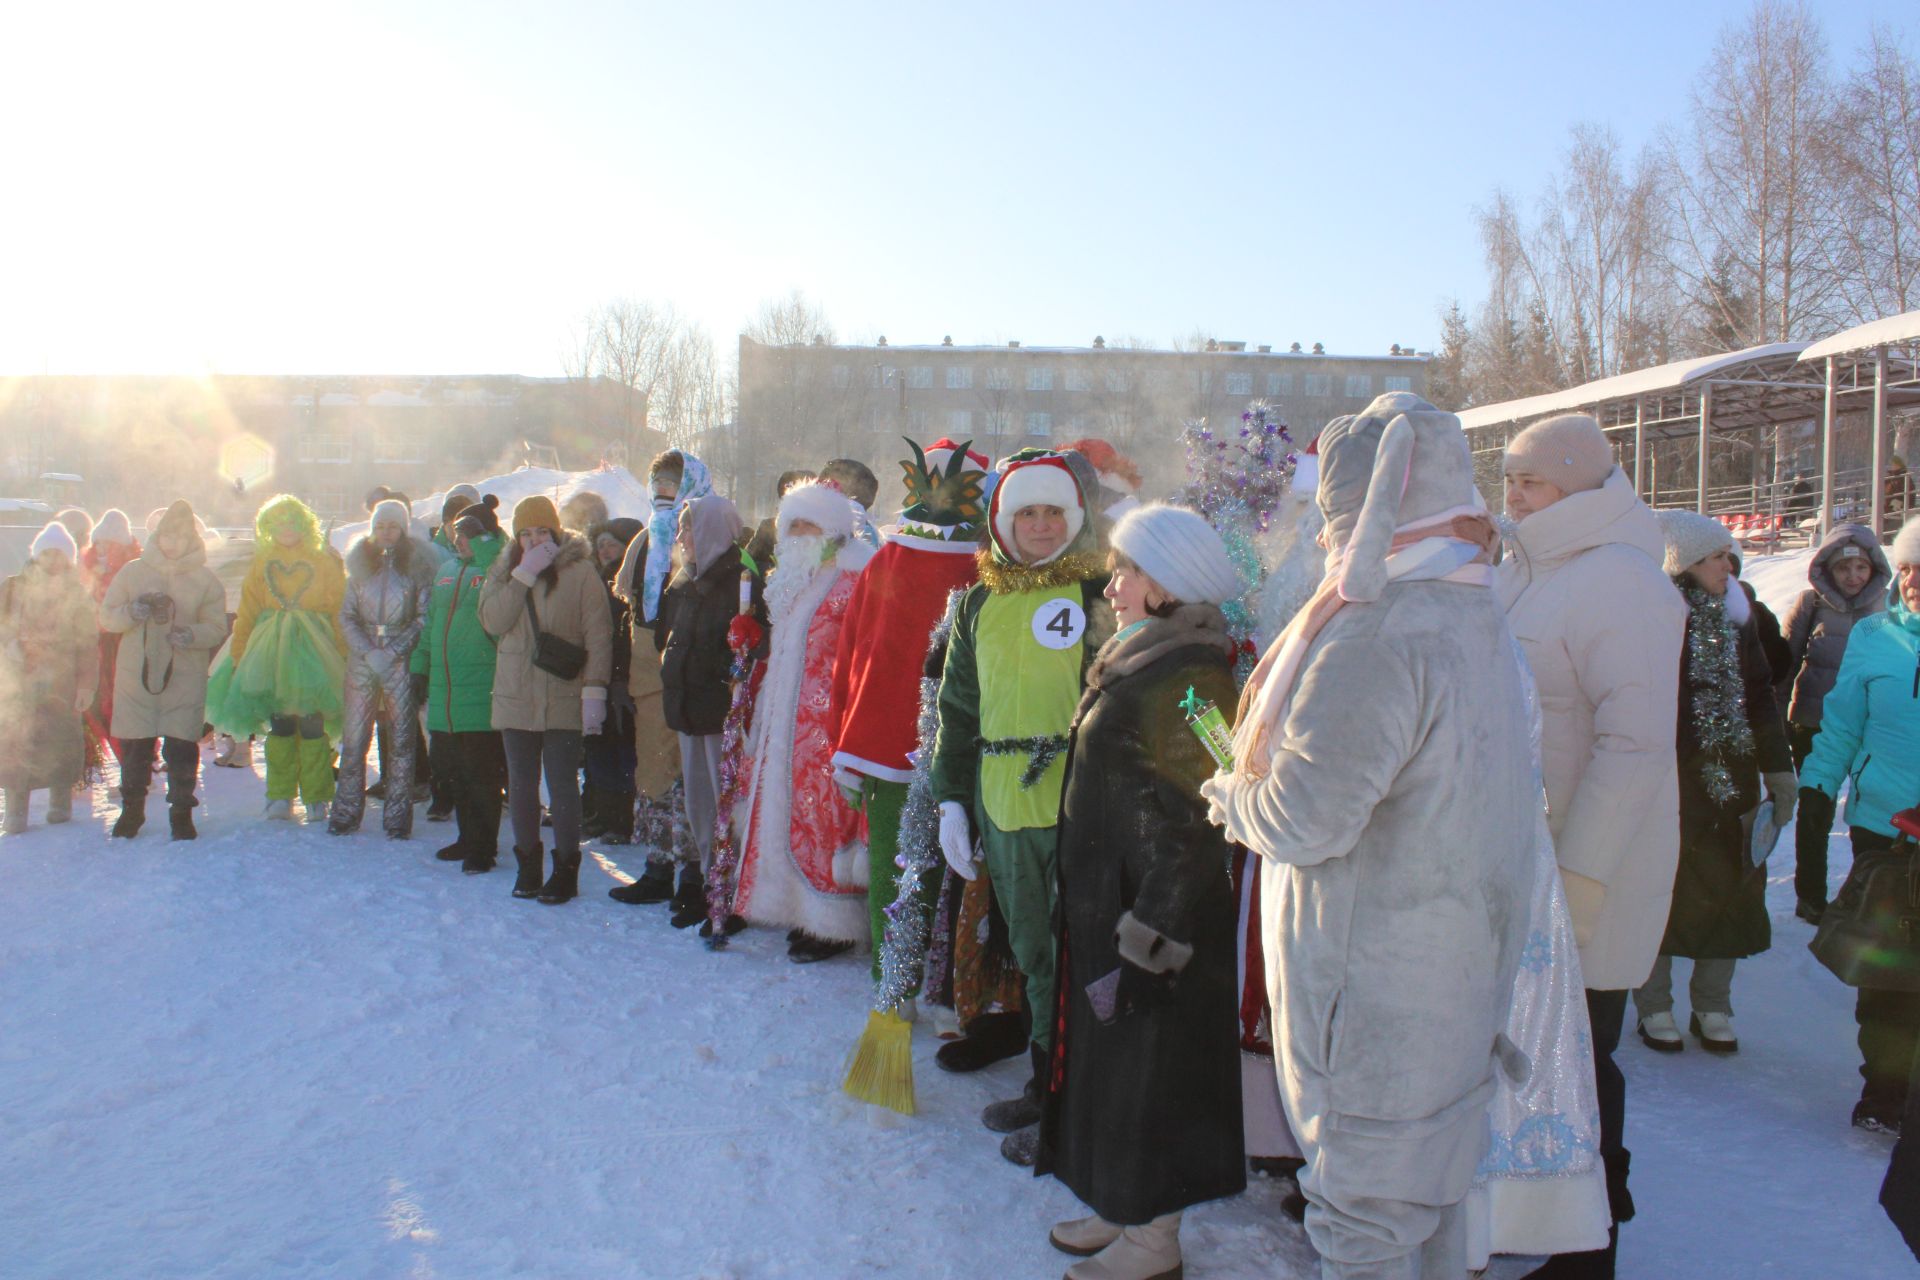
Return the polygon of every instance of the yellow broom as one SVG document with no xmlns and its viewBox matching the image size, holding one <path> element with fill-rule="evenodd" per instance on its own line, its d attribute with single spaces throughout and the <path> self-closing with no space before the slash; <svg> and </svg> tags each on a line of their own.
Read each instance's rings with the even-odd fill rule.
<svg viewBox="0 0 1920 1280">
<path fill-rule="evenodd" d="M 854 1098 L 907 1115 L 916 1114 L 911 1043 L 912 1024 L 896 1010 L 885 1011 L 869 1011 L 865 1028 L 850 1054 L 842 1089 Z"/>
</svg>

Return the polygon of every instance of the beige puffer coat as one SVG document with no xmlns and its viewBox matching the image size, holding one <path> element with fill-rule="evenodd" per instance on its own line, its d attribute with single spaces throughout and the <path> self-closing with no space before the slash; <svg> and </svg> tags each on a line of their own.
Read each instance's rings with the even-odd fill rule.
<svg viewBox="0 0 1920 1280">
<path fill-rule="evenodd" d="M 585 648 L 588 657 L 580 677 L 566 682 L 533 666 L 534 632 L 527 606 L 529 588 L 512 575 L 510 565 L 519 560 L 512 545 L 492 565 L 477 608 L 482 628 L 499 641 L 491 707 L 494 729 L 537 732 L 582 730 L 582 689 L 588 685 L 605 689 L 611 677 L 611 612 L 606 586 L 593 565 L 587 541 L 579 534 L 567 533 L 555 562 L 536 581 L 533 598 L 542 631 Z"/>
<path fill-rule="evenodd" d="M 197 538 L 180 557 L 168 558 L 161 552 L 158 538 L 150 540 L 141 556 L 124 567 L 109 586 L 99 609 L 99 625 L 103 631 L 122 634 L 114 674 L 114 704 L 110 732 L 116 739 L 133 740 L 167 737 L 197 742 L 205 726 L 207 689 L 210 663 L 228 634 L 226 591 L 208 565 L 205 547 Z M 173 603 L 172 620 L 136 620 L 129 611 L 137 600 L 155 594 L 167 596 Z M 186 644 L 176 647 L 168 636 L 177 627 L 192 633 Z"/>
<path fill-rule="evenodd" d="M 1496 590 L 1534 675 L 1541 701 L 1543 766 L 1550 825 L 1579 943 L 1584 984 L 1595 991 L 1637 988 L 1649 975 L 1667 923 L 1680 847 L 1675 736 L 1680 658 L 1687 608 L 1661 567 L 1665 546 L 1658 522 L 1617 467 L 1600 489 L 1572 494 L 1519 522 L 1498 572 Z"/>
</svg>

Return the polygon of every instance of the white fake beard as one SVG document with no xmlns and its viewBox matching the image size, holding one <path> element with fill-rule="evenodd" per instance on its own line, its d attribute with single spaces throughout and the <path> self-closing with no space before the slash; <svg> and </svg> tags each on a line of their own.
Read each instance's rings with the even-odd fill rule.
<svg viewBox="0 0 1920 1280">
<path fill-rule="evenodd" d="M 785 616 L 794 602 L 815 579 L 822 566 L 822 559 L 829 541 L 822 535 L 788 536 L 778 541 L 775 548 L 776 566 L 766 587 L 765 596 L 771 620 L 777 621 Z"/>
</svg>

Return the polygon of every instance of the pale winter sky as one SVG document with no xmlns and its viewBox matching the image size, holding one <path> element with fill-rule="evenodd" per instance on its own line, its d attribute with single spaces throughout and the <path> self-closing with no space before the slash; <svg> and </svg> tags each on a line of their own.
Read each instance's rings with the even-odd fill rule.
<svg viewBox="0 0 1920 1280">
<path fill-rule="evenodd" d="M 722 357 L 758 302 L 797 287 L 827 307 L 843 338 L 1084 345 L 1097 333 L 1165 340 L 1200 327 L 1223 337 L 1357 352 L 1435 343 L 1442 299 L 1477 296 L 1482 278 L 1471 208 L 1502 183 L 1532 202 L 1577 120 L 1603 120 L 1635 146 L 1685 114 L 1689 85 L 1722 25 L 1745 15 L 1746 0 L 1618 0 L 1602 4 L 1210 4 L 500 3 L 91 3 L 8 4 L 0 28 L 10 67 L 0 82 L 0 151 L 9 169 L 0 208 L 0 372 L 558 372 L 565 330 L 592 303 L 619 294 L 673 302 L 721 341 Z M 1920 35 L 1914 0 L 1818 4 L 1836 63 L 1850 59 L 1875 19 Z"/>
</svg>

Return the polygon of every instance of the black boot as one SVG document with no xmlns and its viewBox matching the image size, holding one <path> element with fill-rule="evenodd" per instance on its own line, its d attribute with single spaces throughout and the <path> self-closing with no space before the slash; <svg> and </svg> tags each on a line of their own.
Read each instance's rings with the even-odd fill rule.
<svg viewBox="0 0 1920 1280">
<path fill-rule="evenodd" d="M 1023 1018 L 1017 1013 L 990 1013 L 977 1016 L 968 1024 L 964 1038 L 942 1045 L 935 1053 L 936 1065 L 953 1073 L 970 1073 L 1017 1055 L 1026 1047 L 1028 1040 Z"/>
<path fill-rule="evenodd" d="M 197 833 L 192 817 L 193 806 L 188 804 L 171 805 L 169 810 L 171 839 L 176 841 L 197 839 Z"/>
<path fill-rule="evenodd" d="M 669 922 L 675 929 L 685 929 L 698 924 L 708 916 L 704 880 L 701 869 L 696 862 L 682 865 L 677 888 L 670 903 L 673 913 Z"/>
<path fill-rule="evenodd" d="M 577 895 L 579 869 L 582 854 L 577 849 L 568 854 L 556 850 L 553 859 L 553 872 L 539 893 L 539 901 L 548 905 L 560 904 L 570 901 Z"/>
<path fill-rule="evenodd" d="M 821 962 L 851 951 L 855 945 L 852 941 L 821 939 L 802 932 L 801 936 L 789 944 L 788 957 L 794 964 L 807 964 Z"/>
<path fill-rule="evenodd" d="M 438 850 L 435 856 L 437 860 L 446 861 L 464 861 L 468 855 L 467 847 L 461 842 L 457 840 L 455 842 Z"/>
<path fill-rule="evenodd" d="M 631 905 L 645 905 L 666 902 L 674 895 L 674 880 L 671 864 L 650 861 L 641 877 L 629 885 L 617 886 L 609 891 L 609 896 L 619 902 Z"/>
<path fill-rule="evenodd" d="M 603 797 L 597 788 L 583 787 L 580 834 L 583 840 L 597 840 L 607 828 L 607 820 L 603 810 Z"/>
<path fill-rule="evenodd" d="M 990 1131 L 1012 1134 L 1038 1124 L 1041 1116 L 1041 1096 L 1048 1065 L 1048 1053 L 1038 1045 L 1031 1045 L 1029 1050 L 1032 1074 L 1019 1097 L 990 1104 L 982 1111 L 982 1122 Z"/>
<path fill-rule="evenodd" d="M 1609 1245 L 1600 1250 L 1554 1255 L 1541 1266 L 1526 1274 L 1523 1280 L 1613 1280 L 1615 1273 L 1618 1228 L 1617 1224 L 1609 1228 Z"/>
<path fill-rule="evenodd" d="M 487 873 L 494 869 L 496 862 L 496 851 L 490 850 L 473 850 L 466 853 L 460 868 L 464 874 L 474 875 Z"/>
<path fill-rule="evenodd" d="M 518 873 L 512 892 L 513 897 L 525 899 L 538 897 L 543 886 L 544 847 L 536 845 L 531 851 L 515 847 L 514 852 L 518 865 Z"/>
<path fill-rule="evenodd" d="M 122 790 L 122 809 L 111 830 L 110 837 L 129 839 L 137 836 L 144 823 L 145 815 L 146 793 Z"/>
</svg>

